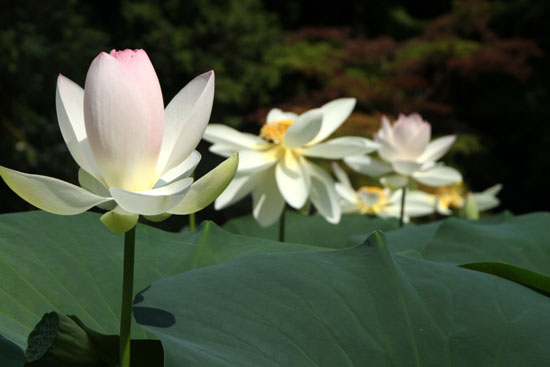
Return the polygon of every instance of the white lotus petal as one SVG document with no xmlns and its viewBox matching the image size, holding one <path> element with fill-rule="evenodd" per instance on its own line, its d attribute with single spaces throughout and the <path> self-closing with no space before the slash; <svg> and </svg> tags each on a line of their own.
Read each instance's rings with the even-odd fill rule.
<svg viewBox="0 0 550 367">
<path fill-rule="evenodd" d="M 118 206 L 112 210 L 102 215 L 100 219 L 105 226 L 110 230 L 115 233 L 121 234 L 126 232 L 132 229 L 136 225 L 139 218 L 139 214 L 130 213 L 121 208 Z"/>
<path fill-rule="evenodd" d="M 201 154 L 197 151 L 193 151 L 184 161 L 177 166 L 169 170 L 163 174 L 155 184 L 154 189 L 163 186 L 169 183 L 180 179 L 185 177 L 189 177 L 199 163 L 201 159 Z"/>
<path fill-rule="evenodd" d="M 392 172 L 393 170 L 391 165 L 380 161 L 373 158 L 369 156 L 363 155 L 359 155 L 357 156 L 350 156 L 343 159 L 344 161 L 349 167 L 358 172 L 366 175 L 376 177 Z"/>
<path fill-rule="evenodd" d="M 226 188 L 234 177 L 236 172 L 239 160 L 239 154 L 237 153 L 224 161 L 205 175 L 191 185 L 190 189 L 181 202 L 167 212 L 174 214 L 190 214 L 201 210 L 212 203 Z"/>
<path fill-rule="evenodd" d="M 389 143 L 386 139 L 379 136 L 375 136 L 375 140 L 378 145 L 379 143 L 378 153 L 380 157 L 387 162 L 391 162 L 395 160 L 402 159 L 401 154 L 397 147 L 390 142 Z"/>
<path fill-rule="evenodd" d="M 75 161 L 78 165 L 98 179 L 102 179 L 88 142 L 84 120 L 84 90 L 74 82 L 60 74 L 57 80 L 56 97 L 56 108 L 58 119 L 58 123 L 63 137 L 69 151 Z"/>
<path fill-rule="evenodd" d="M 496 196 L 502 188 L 502 184 L 497 184 L 479 193 L 473 193 L 473 197 L 477 205 L 478 211 L 484 211 L 492 209 L 496 207 L 500 204 L 500 200 Z"/>
<path fill-rule="evenodd" d="M 155 168 L 162 141 L 163 129 L 163 121 L 154 119 L 153 106 L 152 102 L 160 103 L 160 111 L 162 112 L 162 100 L 149 101 L 139 81 L 131 69 L 110 55 L 102 52 L 92 63 L 87 74 L 84 95 L 84 112 L 87 137 L 96 162 L 108 187 L 118 187 L 130 190 L 142 190 L 150 188 L 156 180 Z"/>
<path fill-rule="evenodd" d="M 165 213 L 176 206 L 184 197 L 187 193 L 193 181 L 191 178 L 186 178 L 173 182 L 165 186 L 155 189 L 133 192 L 118 188 L 109 188 L 112 196 L 121 208 L 131 213 L 147 215 L 156 215 Z"/>
<path fill-rule="evenodd" d="M 375 151 L 378 146 L 378 144 L 368 139 L 359 137 L 341 137 L 303 149 L 303 155 L 310 157 L 315 157 L 329 159 L 341 159 L 350 156 L 365 154 Z"/>
<path fill-rule="evenodd" d="M 284 112 L 277 108 L 274 108 L 269 111 L 267 115 L 266 122 L 268 123 L 280 121 L 287 120 L 295 121 L 298 117 L 299 116 L 295 113 L 291 112 Z"/>
<path fill-rule="evenodd" d="M 172 100 L 165 109 L 165 130 L 156 170 L 158 176 L 178 165 L 181 162 L 196 148 L 205 130 L 210 117 L 213 103 L 215 77 L 213 70 L 198 76 L 186 85 Z"/>
<path fill-rule="evenodd" d="M 299 158 L 295 156 L 292 150 L 287 149 L 282 160 L 277 163 L 275 167 L 275 176 L 280 191 L 287 203 L 294 208 L 299 209 L 304 205 L 309 195 L 311 182 L 308 175 Z"/>
<path fill-rule="evenodd" d="M 337 163 L 333 162 L 332 164 L 332 168 L 335 175 L 338 181 L 345 186 L 350 188 L 352 190 L 352 186 L 348 176 L 346 173 Z"/>
<path fill-rule="evenodd" d="M 322 126 L 323 114 L 320 109 L 314 109 L 306 112 L 298 117 L 295 122 L 291 125 L 283 136 L 282 143 L 289 148 L 297 148 L 303 146 L 312 140 L 319 132 Z"/>
<path fill-rule="evenodd" d="M 262 147 L 266 145 L 266 142 L 262 139 L 259 136 L 247 133 L 243 133 L 225 125 L 219 124 L 209 124 L 204 132 L 203 139 L 214 144 L 219 144 L 229 146 L 233 146 L 237 148 L 235 151 L 246 149 L 253 150 L 262 149 Z"/>
<path fill-rule="evenodd" d="M 317 135 L 308 145 L 314 145 L 324 140 L 328 137 L 339 127 L 343 124 L 345 120 L 349 117 L 355 106 L 356 102 L 356 98 L 340 98 L 327 103 L 320 108 L 323 113 L 323 120 L 321 129 Z"/>
<path fill-rule="evenodd" d="M 80 168 L 78 172 L 78 180 L 81 187 L 99 196 L 104 197 L 110 197 L 111 195 L 107 188 L 98 180 L 93 176 L 81 168 Z M 117 206 L 113 199 L 109 201 L 96 205 L 100 208 L 108 211 L 112 210 Z"/>
<path fill-rule="evenodd" d="M 415 172 L 421 169 L 422 168 L 422 164 L 414 162 L 408 161 L 393 161 L 392 164 L 393 169 L 396 173 L 407 176 L 410 176 Z"/>
<path fill-rule="evenodd" d="M 285 207 L 285 201 L 278 188 L 276 182 L 273 178 L 273 173 L 269 174 L 265 174 L 259 182 L 252 194 L 253 202 L 253 215 L 257 222 L 263 227 L 267 227 L 275 223 L 280 217 Z"/>
<path fill-rule="evenodd" d="M 356 205 L 357 203 L 357 195 L 355 191 L 351 188 L 341 183 L 336 183 L 335 186 L 335 190 L 339 197 L 343 200 L 349 203 Z"/>
<path fill-rule="evenodd" d="M 259 181 L 263 178 L 264 175 L 271 173 L 271 179 L 274 180 L 274 169 L 272 168 L 264 171 L 248 174 L 237 174 L 227 187 L 218 197 L 215 202 L 214 209 L 220 210 L 240 200 L 249 194 L 257 186 Z"/>
<path fill-rule="evenodd" d="M 434 196 L 424 192 L 416 190 L 407 192 L 405 199 L 406 204 L 405 206 L 406 214 L 411 217 L 417 217 L 422 216 L 429 215 L 433 213 L 435 209 L 435 202 L 436 200 Z"/>
<path fill-rule="evenodd" d="M 305 166 L 311 178 L 311 185 L 310 200 L 319 213 L 330 223 L 335 224 L 339 223 L 341 216 L 341 210 L 338 199 L 338 196 L 335 190 L 335 183 L 328 173 L 321 168 L 306 161 Z"/>
<path fill-rule="evenodd" d="M 239 165 L 238 169 L 239 173 L 248 173 L 255 172 L 263 170 L 272 166 L 279 160 L 282 153 L 278 147 L 277 147 L 265 152 L 246 150 L 239 152 Z"/>
<path fill-rule="evenodd" d="M 381 178 L 380 181 L 384 186 L 393 189 L 399 189 L 406 186 L 408 184 L 409 180 L 408 178 L 403 176 L 397 175 L 389 175 L 391 176 L 386 176 Z"/>
<path fill-rule="evenodd" d="M 456 135 L 449 135 L 442 137 L 438 138 L 429 143 L 424 152 L 418 157 L 417 161 L 421 163 L 430 162 L 434 162 L 438 160 L 446 154 L 456 139 Z"/>
<path fill-rule="evenodd" d="M 394 136 L 394 148 L 400 152 L 402 159 L 411 160 L 416 160 L 424 151 L 427 147 L 429 143 L 431 135 L 431 125 L 425 122 L 424 123 L 418 114 L 419 121 L 411 121 L 411 115 L 408 117 L 403 118 L 405 119 L 400 118 L 396 123 L 393 130 Z"/>
<path fill-rule="evenodd" d="M 102 197 L 95 194 L 75 185 L 50 177 L 24 173 L 0 166 L 0 175 L 6 183 L 15 193 L 28 202 L 38 208 L 55 214 L 68 215 L 72 215 L 81 213 L 97 205 L 111 200 L 111 197 Z"/>
<path fill-rule="evenodd" d="M 450 185 L 457 182 L 462 181 L 462 175 L 456 169 L 441 165 L 439 165 L 424 171 L 418 171 L 413 174 L 412 177 L 419 182 L 425 185 L 434 187 Z"/>
</svg>

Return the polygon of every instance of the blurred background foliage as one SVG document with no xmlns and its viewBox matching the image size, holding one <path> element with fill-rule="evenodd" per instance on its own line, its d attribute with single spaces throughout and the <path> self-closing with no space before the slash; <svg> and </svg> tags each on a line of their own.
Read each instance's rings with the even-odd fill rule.
<svg viewBox="0 0 550 367">
<path fill-rule="evenodd" d="M 369 136 L 378 129 L 383 114 L 395 117 L 400 113 L 418 112 L 432 124 L 434 136 L 457 132 L 460 137 L 445 160 L 461 170 L 470 189 L 479 191 L 499 182 L 504 184 L 502 207 L 517 213 L 548 209 L 550 195 L 544 193 L 550 185 L 550 165 L 547 152 L 550 141 L 550 70 L 548 66 L 550 2 L 545 0 L 459 1 L 430 0 L 384 1 L 341 0 L 337 2 L 244 0 L 143 0 L 139 1 L 5 0 L 0 4 L 0 83 L 1 164 L 18 170 L 49 175 L 76 183 L 77 169 L 64 144 L 57 125 L 54 100 L 57 74 L 61 73 L 83 86 L 89 62 L 101 51 L 128 48 L 145 48 L 158 72 L 166 103 L 194 76 L 212 69 L 216 72 L 215 105 L 211 122 L 227 124 L 257 134 L 269 108 L 276 107 L 301 112 L 339 97 L 356 97 L 358 102 L 354 113 L 337 133 Z M 19 211 L 31 208 L 3 185 L 0 194 L 1 212 Z M 204 158 L 198 170 L 199 176 L 221 160 L 207 153 L 207 143 L 199 146 Z M 199 219 L 214 217 L 222 222 L 227 214 L 216 214 L 211 208 L 199 214 Z M 246 201 L 234 209 L 231 215 L 249 213 L 251 204 Z"/>
</svg>

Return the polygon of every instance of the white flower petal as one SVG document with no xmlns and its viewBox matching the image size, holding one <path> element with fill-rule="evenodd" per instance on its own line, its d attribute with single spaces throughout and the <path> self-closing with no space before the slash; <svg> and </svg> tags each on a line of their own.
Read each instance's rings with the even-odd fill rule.
<svg viewBox="0 0 550 367">
<path fill-rule="evenodd" d="M 335 186 L 335 190 L 339 197 L 343 200 L 351 204 L 357 205 L 357 195 L 355 191 L 351 188 L 341 183 L 336 183 Z"/>
<path fill-rule="evenodd" d="M 240 132 L 228 126 L 220 124 L 209 124 L 204 132 L 203 139 L 214 144 L 219 144 L 229 146 L 234 146 L 236 152 L 243 149 L 256 150 L 263 149 L 264 146 L 267 145 L 265 141 L 258 136 L 252 134 Z"/>
<path fill-rule="evenodd" d="M 165 128 L 161 151 L 159 157 L 156 171 L 158 176 L 178 165 L 181 162 L 196 148 L 205 130 L 210 117 L 213 103 L 215 77 L 213 70 L 198 76 L 186 85 L 172 100 L 165 109 Z"/>
<path fill-rule="evenodd" d="M 84 95 L 84 112 L 87 137 L 96 162 L 108 187 L 118 187 L 130 190 L 142 190 L 150 188 L 156 180 L 155 168 L 162 141 L 163 121 L 154 119 L 152 102 L 160 103 L 160 111 L 162 112 L 162 100 L 150 101 L 132 70 L 112 56 L 102 52 L 91 64 L 86 79 Z"/>
<path fill-rule="evenodd" d="M 268 123 L 280 121 L 287 120 L 295 121 L 298 117 L 298 115 L 294 113 L 290 112 L 284 112 L 277 108 L 274 108 L 269 111 L 267 115 L 266 122 Z"/>
<path fill-rule="evenodd" d="M 277 147 L 265 152 L 246 150 L 239 152 L 239 165 L 238 169 L 239 173 L 247 173 L 259 171 L 263 170 L 272 166 L 278 161 L 281 154 L 279 147 Z"/>
<path fill-rule="evenodd" d="M 81 187 L 99 196 L 104 197 L 110 197 L 111 195 L 107 188 L 102 183 L 89 173 L 84 170 L 81 167 L 78 172 L 78 180 Z M 112 210 L 117 206 L 113 199 L 109 201 L 96 205 L 100 208 L 108 211 Z"/>
<path fill-rule="evenodd" d="M 264 175 L 271 173 L 271 179 L 274 180 L 274 169 L 272 168 L 268 170 L 256 173 L 246 174 L 237 174 L 227 187 L 216 200 L 214 206 L 216 210 L 220 210 L 240 200 L 250 193 L 257 186 L 259 181 L 263 178 Z"/>
<path fill-rule="evenodd" d="M 96 178 L 101 179 L 101 175 L 98 168 L 89 145 L 84 120 L 84 90 L 74 82 L 60 74 L 57 80 L 56 97 L 56 108 L 58 119 L 58 123 L 65 142 L 70 153 L 77 164 Z"/>
<path fill-rule="evenodd" d="M 102 215 L 100 219 L 105 226 L 110 230 L 115 233 L 121 234 L 126 232 L 132 229 L 136 225 L 139 218 L 139 214 L 130 213 L 121 208 L 118 206 L 110 211 Z"/>
<path fill-rule="evenodd" d="M 380 181 L 384 186 L 393 189 L 399 189 L 406 186 L 408 184 L 409 180 L 408 178 L 403 176 L 397 175 L 389 175 L 391 176 L 386 176 L 381 178 Z"/>
<path fill-rule="evenodd" d="M 431 125 L 425 122 L 424 123 L 418 114 L 418 121 L 411 121 L 412 114 L 408 117 L 400 118 L 394 126 L 394 148 L 400 152 L 402 159 L 411 160 L 416 160 L 424 151 L 428 146 L 431 136 Z"/>
<path fill-rule="evenodd" d="M 320 109 L 314 109 L 306 112 L 298 117 L 294 123 L 290 126 L 284 135 L 282 140 L 282 144 L 290 148 L 297 148 L 303 146 L 310 141 L 317 135 L 321 128 L 323 119 L 323 114 Z"/>
<path fill-rule="evenodd" d="M 0 166 L 0 175 L 6 183 L 15 193 L 28 202 L 38 208 L 55 214 L 68 215 L 72 215 L 81 213 L 97 205 L 111 200 L 111 197 L 102 197 L 94 194 L 82 188 L 64 181 L 45 176 L 23 173 Z"/>
<path fill-rule="evenodd" d="M 131 213 L 147 215 L 156 215 L 165 213 L 177 205 L 184 197 L 187 193 L 193 181 L 191 178 L 183 178 L 185 179 L 173 182 L 165 186 L 155 189 L 140 191 L 129 191 L 119 188 L 109 188 L 112 196 L 121 208 Z"/>
<path fill-rule="evenodd" d="M 199 163 L 201 159 L 201 154 L 197 151 L 193 151 L 187 158 L 177 166 L 169 170 L 163 174 L 155 184 L 154 189 L 163 186 L 169 183 L 180 179 L 185 177 L 189 177 Z"/>
<path fill-rule="evenodd" d="M 174 214 L 190 214 L 201 210 L 212 203 L 227 187 L 235 175 L 237 169 L 239 158 L 238 152 L 224 161 L 205 175 L 191 185 L 190 189 L 181 202 L 167 212 Z"/>
<path fill-rule="evenodd" d="M 321 142 L 331 135 L 335 130 L 343 124 L 345 120 L 349 117 L 355 106 L 356 102 L 356 98 L 340 98 L 327 103 L 320 108 L 323 113 L 323 120 L 321 129 L 317 135 L 308 145 L 312 145 Z"/>
<path fill-rule="evenodd" d="M 401 154 L 393 144 L 380 136 L 376 135 L 375 138 L 376 143 L 379 144 L 378 153 L 381 158 L 387 162 L 391 162 L 395 160 L 401 159 Z"/>
<path fill-rule="evenodd" d="M 477 205 L 478 211 L 484 211 L 492 209 L 496 207 L 500 204 L 500 200 L 495 196 L 499 193 L 503 186 L 502 184 L 497 184 L 479 193 L 473 193 L 473 197 Z"/>
<path fill-rule="evenodd" d="M 217 155 L 219 155 L 225 157 L 229 157 L 233 154 L 240 151 L 242 149 L 234 145 L 218 144 L 214 144 L 209 147 L 209 151 Z"/>
<path fill-rule="evenodd" d="M 319 167 L 313 164 L 306 162 L 305 165 L 311 177 L 311 187 L 310 198 L 312 203 L 320 214 L 330 223 L 335 224 L 339 223 L 341 216 L 341 210 L 338 199 L 338 196 L 335 190 L 335 184 L 329 174 Z"/>
<path fill-rule="evenodd" d="M 350 188 L 351 190 L 352 186 L 348 176 L 346 173 L 337 163 L 333 162 L 332 167 L 334 174 L 339 182 L 345 186 Z"/>
<path fill-rule="evenodd" d="M 273 178 L 273 173 L 264 175 L 255 189 L 252 196 L 253 200 L 253 215 L 257 222 L 263 227 L 267 227 L 275 223 L 280 217 L 285 207 L 285 201 L 278 188 L 276 182 Z"/>
<path fill-rule="evenodd" d="M 365 154 L 375 151 L 379 145 L 368 139 L 360 137 L 341 137 L 303 149 L 303 155 L 310 157 L 315 157 L 329 159 L 341 159 L 350 156 Z"/>
<path fill-rule="evenodd" d="M 414 191 L 407 192 L 405 199 L 405 210 L 407 215 L 411 217 L 416 217 L 428 215 L 434 213 L 436 200 L 434 196 L 427 193 L 420 191 L 416 190 Z"/>
<path fill-rule="evenodd" d="M 349 167 L 358 172 L 366 175 L 376 177 L 389 173 L 393 171 L 392 166 L 384 162 L 375 159 L 369 156 L 363 155 L 359 155 L 357 156 L 350 156 L 343 159 L 344 161 Z"/>
<path fill-rule="evenodd" d="M 449 135 L 442 137 L 438 138 L 429 143 L 424 152 L 418 157 L 417 161 L 421 163 L 430 162 L 435 162 L 445 155 L 448 151 L 456 139 L 456 135 Z"/>
<path fill-rule="evenodd" d="M 284 153 L 284 158 L 276 164 L 275 173 L 276 180 L 280 191 L 287 203 L 294 208 L 299 209 L 304 205 L 309 195 L 311 182 L 307 173 L 299 157 L 295 156 L 292 150 L 288 149 Z"/>
<path fill-rule="evenodd" d="M 412 177 L 419 182 L 425 185 L 434 187 L 441 186 L 445 186 L 450 185 L 457 182 L 462 181 L 462 175 L 456 169 L 442 165 L 438 165 L 424 171 L 418 171 L 413 174 Z"/>
<path fill-rule="evenodd" d="M 421 169 L 422 168 L 422 164 L 414 162 L 408 161 L 393 161 L 392 164 L 393 169 L 396 173 L 407 176 L 410 176 L 415 172 Z"/>
</svg>

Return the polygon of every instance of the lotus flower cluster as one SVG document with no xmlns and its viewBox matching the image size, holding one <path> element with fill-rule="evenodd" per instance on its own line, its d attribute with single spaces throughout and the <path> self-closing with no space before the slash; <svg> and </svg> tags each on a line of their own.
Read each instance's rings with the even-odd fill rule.
<svg viewBox="0 0 550 367">
<path fill-rule="evenodd" d="M 212 71 L 196 77 L 175 96 L 165 109 L 159 81 L 147 54 L 142 50 L 112 51 L 108 53 L 101 53 L 93 61 L 88 71 L 84 89 L 62 75 L 57 80 L 56 104 L 59 126 L 69 151 L 80 168 L 78 176 L 81 187 L 54 178 L 18 172 L 1 166 L 0 174 L 7 184 L 21 197 L 38 208 L 57 214 L 71 215 L 83 212 L 94 206 L 100 206 L 110 211 L 102 216 L 102 221 L 115 232 L 125 232 L 133 227 L 141 214 L 153 219 L 162 219 L 171 214 L 188 214 L 203 208 L 222 192 L 234 175 L 238 160 L 236 156 L 227 160 L 195 183 L 190 176 L 200 159 L 200 154 L 194 150 L 201 138 L 209 120 L 213 102 L 214 86 L 214 75 Z"/>
<path fill-rule="evenodd" d="M 214 144 L 209 148 L 213 152 L 224 157 L 239 151 L 240 159 L 239 166 L 235 178 L 224 192 L 216 199 L 215 208 L 220 209 L 236 202 L 252 192 L 253 199 L 253 216 L 263 226 L 268 226 L 274 223 L 281 215 L 286 203 L 293 208 L 300 209 L 310 202 L 326 220 L 332 223 L 339 223 L 341 211 L 331 176 L 307 158 L 339 159 L 352 155 L 364 154 L 374 151 L 377 145 L 369 139 L 358 137 L 341 137 L 325 141 L 349 116 L 355 105 L 355 98 L 342 98 L 330 102 L 316 109 L 310 110 L 300 115 L 274 108 L 268 113 L 266 123 L 261 130 L 259 136 L 240 132 L 224 125 L 215 124 L 209 125 L 205 132 L 204 139 Z"/>
</svg>

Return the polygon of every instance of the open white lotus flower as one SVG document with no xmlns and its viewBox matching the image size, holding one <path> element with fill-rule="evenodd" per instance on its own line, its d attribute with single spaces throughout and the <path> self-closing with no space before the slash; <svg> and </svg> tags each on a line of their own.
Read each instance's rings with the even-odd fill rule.
<svg viewBox="0 0 550 367">
<path fill-rule="evenodd" d="M 452 185 L 439 187 L 434 191 L 435 206 L 438 213 L 444 215 L 452 215 L 452 209 L 462 209 L 465 205 L 468 198 L 474 201 L 476 209 L 478 212 L 490 210 L 496 207 L 500 204 L 500 200 L 496 197 L 502 188 L 502 184 L 497 184 L 481 192 L 473 193 L 469 193 L 462 182 L 460 182 Z"/>
<path fill-rule="evenodd" d="M 375 135 L 375 140 L 380 146 L 378 153 L 383 162 L 363 155 L 348 157 L 344 159 L 345 163 L 353 169 L 360 173 L 375 177 L 381 176 L 394 172 L 398 175 L 383 176 L 382 183 L 391 187 L 402 187 L 408 184 L 409 177 L 427 186 L 438 186 L 449 185 L 462 180 L 461 174 L 455 169 L 436 162 L 450 149 L 456 138 L 455 134 L 438 138 L 430 142 L 431 136 L 431 125 L 425 121 L 417 114 L 406 115 L 400 115 L 397 121 L 392 126 L 386 117 L 382 117 L 382 127 Z"/>
<path fill-rule="evenodd" d="M 293 208 L 300 209 L 310 200 L 319 213 L 329 222 L 338 223 L 341 215 L 333 180 L 327 172 L 311 162 L 306 158 L 340 159 L 350 155 L 364 154 L 374 151 L 377 145 L 370 140 L 360 137 L 341 137 L 325 141 L 350 115 L 355 105 L 356 100 L 348 97 L 331 101 L 319 108 L 310 110 L 300 115 L 290 112 L 284 112 L 279 109 L 272 109 L 267 116 L 267 123 L 262 127 L 259 136 L 240 132 L 222 124 L 210 124 L 205 132 L 204 139 L 213 143 L 209 150 L 224 157 L 239 151 L 240 157 L 239 166 L 235 178 L 224 192 L 216 199 L 215 208 L 221 209 L 236 202 L 252 192 L 253 198 L 253 214 L 258 223 L 264 227 L 272 224 L 278 219 L 287 203 Z"/>
<path fill-rule="evenodd" d="M 394 190 L 373 186 L 363 186 L 356 191 L 352 186 L 348 176 L 344 170 L 335 163 L 333 163 L 333 169 L 334 173 L 337 178 L 337 182 L 335 187 L 340 199 L 340 203 L 343 213 L 357 213 L 377 216 L 383 218 L 388 218 L 390 217 L 399 218 L 401 208 L 402 190 Z M 434 196 L 418 190 L 407 191 L 405 198 L 405 203 L 404 222 L 408 222 L 411 217 L 418 217 L 428 215 L 434 213 Z"/>
<path fill-rule="evenodd" d="M 94 59 L 88 71 L 84 89 L 62 75 L 57 79 L 56 104 L 59 126 L 69 151 L 80 168 L 78 176 L 81 187 L 50 177 L 27 174 L 0 166 L 0 175 L 12 190 L 31 204 L 43 210 L 57 214 L 70 215 L 81 213 L 95 206 L 110 210 L 100 218 L 106 226 L 119 234 L 129 230 L 136 224 L 140 213 L 154 220 L 164 218 L 172 214 L 190 214 L 207 206 L 222 192 L 233 177 L 238 163 L 238 156 L 233 156 L 194 183 L 190 176 L 200 159 L 200 154 L 194 150 L 202 136 L 211 114 L 214 90 L 214 73 L 210 71 L 195 78 L 178 93 L 165 109 L 159 81 L 147 54 L 142 50 L 112 51 L 108 54 L 103 52 Z"/>
</svg>

